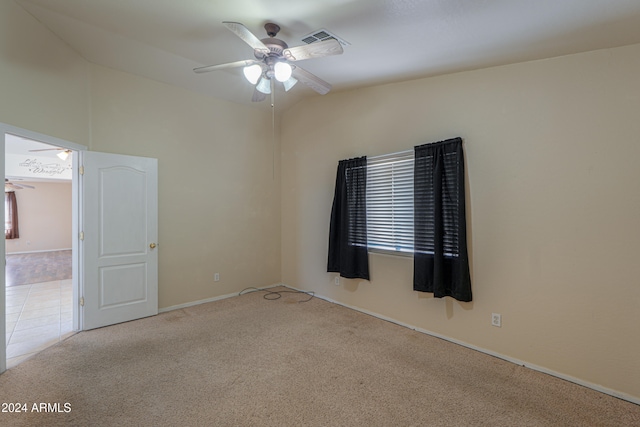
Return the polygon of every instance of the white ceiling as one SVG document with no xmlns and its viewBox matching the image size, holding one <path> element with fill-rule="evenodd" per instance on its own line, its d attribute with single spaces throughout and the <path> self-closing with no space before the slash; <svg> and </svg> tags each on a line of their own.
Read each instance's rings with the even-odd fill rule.
<svg viewBox="0 0 640 427">
<path fill-rule="evenodd" d="M 263 26 L 267 21 L 276 23 L 283 28 L 278 36 L 292 46 L 303 45 L 301 38 L 313 31 L 324 28 L 350 43 L 342 55 L 308 60 L 300 65 L 332 84 L 333 91 L 518 62 L 631 44 L 640 43 L 640 0 L 287 0 L 15 0 L 25 9 L 89 61 L 231 101 L 250 104 L 253 89 L 238 69 L 200 74 L 193 73 L 192 68 L 253 58 L 253 50 L 220 23 L 224 21 L 241 22 L 260 38 L 266 37 Z M 307 96 L 321 96 L 300 84 L 286 94 L 280 90 L 276 93 L 276 104 L 285 108 Z"/>
<path fill-rule="evenodd" d="M 8 153 L 25 156 L 35 156 L 55 159 L 60 150 L 60 148 L 40 142 L 10 134 L 6 134 L 5 139 L 5 152 Z"/>
<path fill-rule="evenodd" d="M 57 154 L 60 152 L 61 148 L 40 142 L 10 134 L 5 134 L 5 154 L 11 154 L 21 156 L 28 158 L 38 158 L 39 160 L 48 159 L 52 159 L 52 161 L 58 162 Z M 52 178 L 46 176 L 35 178 L 33 176 L 13 175 L 8 175 L 4 178 L 10 181 L 47 182 L 51 181 L 56 182 L 67 179 L 58 177 Z"/>
</svg>

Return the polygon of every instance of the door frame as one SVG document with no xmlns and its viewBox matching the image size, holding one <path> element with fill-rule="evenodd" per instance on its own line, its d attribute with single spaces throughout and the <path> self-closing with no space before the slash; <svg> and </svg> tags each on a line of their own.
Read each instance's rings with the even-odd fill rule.
<svg viewBox="0 0 640 427">
<path fill-rule="evenodd" d="M 77 331 L 82 329 L 81 318 L 79 311 L 79 294 L 81 287 L 82 267 L 79 244 L 80 232 L 80 201 L 79 156 L 75 154 L 72 158 L 72 255 L 73 319 L 73 329 Z M 56 146 L 78 152 L 87 150 L 86 146 L 74 143 L 58 138 L 14 126 L 0 122 L 0 175 L 4 177 L 5 173 L 5 134 L 10 134 Z M 6 290 L 5 276 L 6 261 L 4 262 L 0 279 L 0 330 L 5 332 L 4 337 L 0 343 L 0 374 L 6 370 Z M 4 234 L 2 234 L 2 244 L 0 244 L 0 259 L 6 259 L 5 240 Z M 4 219 L 4 202 L 0 209 Z"/>
</svg>

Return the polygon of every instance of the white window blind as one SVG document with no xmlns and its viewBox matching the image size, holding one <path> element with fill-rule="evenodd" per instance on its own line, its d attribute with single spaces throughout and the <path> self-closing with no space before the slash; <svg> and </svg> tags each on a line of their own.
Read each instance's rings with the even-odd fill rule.
<svg viewBox="0 0 640 427">
<path fill-rule="evenodd" d="M 366 192 L 367 214 L 367 246 L 372 249 L 409 253 L 413 253 L 414 240 L 414 149 L 370 158 L 367 161 L 367 188 Z"/>
</svg>

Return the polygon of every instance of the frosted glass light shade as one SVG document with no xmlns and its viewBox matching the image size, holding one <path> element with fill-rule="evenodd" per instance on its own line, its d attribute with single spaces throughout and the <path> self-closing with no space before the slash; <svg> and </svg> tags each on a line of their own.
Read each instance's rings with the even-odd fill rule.
<svg viewBox="0 0 640 427">
<path fill-rule="evenodd" d="M 260 92 L 264 94 L 269 94 L 271 93 L 270 80 L 266 78 L 261 78 L 260 81 L 256 87 L 256 89 Z"/>
<path fill-rule="evenodd" d="M 244 67 L 243 72 L 246 78 L 250 83 L 255 85 L 260 77 L 262 73 L 262 69 L 259 64 L 255 64 L 250 66 Z"/>
<path fill-rule="evenodd" d="M 291 76 L 292 72 L 292 68 L 288 63 L 284 62 L 277 62 L 274 66 L 274 70 L 276 79 L 280 82 L 284 82 L 288 80 Z"/>
<path fill-rule="evenodd" d="M 57 155 L 60 159 L 64 161 L 68 158 L 69 154 L 70 153 L 66 150 L 59 152 Z"/>
<path fill-rule="evenodd" d="M 283 85 L 285 89 L 285 91 L 289 91 L 298 81 L 294 77 L 290 77 L 289 79 L 283 82 Z"/>
</svg>

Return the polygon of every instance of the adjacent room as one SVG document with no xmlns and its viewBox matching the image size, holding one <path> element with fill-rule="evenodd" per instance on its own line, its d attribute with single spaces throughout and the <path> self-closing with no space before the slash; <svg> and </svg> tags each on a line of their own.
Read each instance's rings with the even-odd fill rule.
<svg viewBox="0 0 640 427">
<path fill-rule="evenodd" d="M 561 2 L 396 1 L 262 2 L 55 0 L 11 0 L 0 2 L 0 94 L 0 130 L 46 135 L 100 153 L 157 159 L 157 239 L 144 242 L 157 256 L 157 316 L 79 332 L 36 354 L 30 354 L 0 375 L 0 401 L 26 400 L 30 414 L 0 414 L 0 423 L 135 424 L 270 425 L 640 425 L 640 263 L 640 167 L 640 3 L 626 0 L 569 0 Z M 382 189 L 370 177 L 387 160 L 410 166 L 402 175 L 416 186 L 419 147 L 454 139 L 457 145 L 456 204 L 466 216 L 454 220 L 465 241 L 469 290 L 443 293 L 418 283 L 420 257 L 434 253 L 403 233 L 419 229 L 418 198 L 393 199 L 410 221 L 398 216 L 399 241 L 387 242 L 388 231 L 374 237 L 378 219 L 371 194 Z M 356 273 L 331 265 L 332 213 L 340 175 L 352 182 L 364 164 L 368 175 L 359 200 L 369 208 L 364 242 L 347 245 L 361 256 Z M 6 253 L 82 248 L 78 229 L 52 218 L 46 228 L 66 234 L 70 240 L 39 248 L 39 237 L 6 238 Z M 17 333 L 9 312 L 12 286 L 7 278 L 0 303 L 5 330 Z M 23 180 L 9 181 L 36 187 L 16 191 L 18 197 L 65 184 Z M 49 402 L 56 414 L 33 413 L 32 402 Z M 341 175 L 338 167 L 356 159 L 362 163 Z M 83 316 L 80 298 L 70 303 Z M 463 253 L 446 251 L 449 261 Z M 10 333 L 4 349 L 10 360 Z"/>
<path fill-rule="evenodd" d="M 71 153 L 61 149 L 11 135 L 5 137 L 5 242 L 6 262 L 5 273 L 7 366 L 12 366 L 43 349 L 57 343 L 72 333 L 72 208 Z"/>
</svg>

